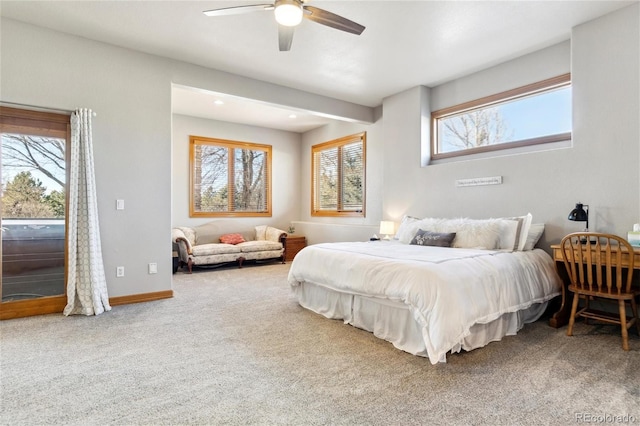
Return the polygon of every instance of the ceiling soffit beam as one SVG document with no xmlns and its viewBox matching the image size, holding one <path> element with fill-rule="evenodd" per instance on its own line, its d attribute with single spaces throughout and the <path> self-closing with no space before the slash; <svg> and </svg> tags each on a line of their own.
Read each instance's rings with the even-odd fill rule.
<svg viewBox="0 0 640 426">
<path fill-rule="evenodd" d="M 280 85 L 270 83 L 216 70 L 199 67 L 194 71 L 192 66 L 188 73 L 180 72 L 180 76 L 172 79 L 174 84 L 190 88 L 197 88 L 213 92 L 224 93 L 232 96 L 249 99 L 286 108 L 308 111 L 318 115 L 344 121 L 372 124 L 375 120 L 375 108 L 344 101 Z"/>
</svg>

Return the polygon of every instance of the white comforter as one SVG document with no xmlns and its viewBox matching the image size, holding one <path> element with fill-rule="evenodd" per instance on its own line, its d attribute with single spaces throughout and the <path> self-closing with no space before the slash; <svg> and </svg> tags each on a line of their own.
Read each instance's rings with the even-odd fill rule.
<svg viewBox="0 0 640 426">
<path fill-rule="evenodd" d="M 561 282 L 551 257 L 542 250 L 515 252 L 417 246 L 393 242 L 382 242 L 328 243 L 308 246 L 297 254 L 290 269 L 288 281 L 294 287 L 305 281 L 343 292 L 400 301 L 408 305 L 421 328 L 430 361 L 435 364 L 468 335 L 473 324 L 491 322 L 503 314 L 527 308 L 536 303 L 545 302 L 560 294 Z"/>
</svg>

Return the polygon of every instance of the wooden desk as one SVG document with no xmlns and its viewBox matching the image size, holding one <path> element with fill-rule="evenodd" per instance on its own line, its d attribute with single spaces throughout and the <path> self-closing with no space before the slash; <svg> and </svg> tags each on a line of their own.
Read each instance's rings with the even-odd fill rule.
<svg viewBox="0 0 640 426">
<path fill-rule="evenodd" d="M 568 323 L 571 310 L 570 303 L 566 303 L 568 290 L 567 289 L 569 283 L 568 276 L 566 272 L 560 244 L 555 244 L 550 246 L 553 252 L 553 258 L 556 263 L 556 267 L 560 276 L 563 281 L 561 305 L 559 310 L 555 313 L 549 321 L 550 327 L 558 328 Z M 640 269 L 640 247 L 634 247 L 633 251 L 634 261 L 634 269 Z M 628 267 L 629 258 L 629 254 L 626 249 L 623 249 L 622 258 L 623 266 Z M 588 245 L 584 245 L 584 248 L 591 247 L 595 250 L 595 247 Z M 612 253 L 617 253 L 617 248 L 612 250 Z"/>
</svg>

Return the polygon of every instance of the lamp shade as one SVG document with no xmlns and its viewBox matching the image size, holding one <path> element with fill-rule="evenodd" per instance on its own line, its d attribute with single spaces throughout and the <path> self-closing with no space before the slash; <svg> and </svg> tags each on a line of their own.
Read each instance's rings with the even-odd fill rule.
<svg viewBox="0 0 640 426">
<path fill-rule="evenodd" d="M 303 14 L 303 10 L 301 5 L 298 1 L 292 0 L 278 0 L 275 4 L 275 8 L 274 12 L 276 21 L 281 25 L 286 26 L 295 26 L 299 24 L 302 20 Z"/>
<path fill-rule="evenodd" d="M 393 234 L 394 232 L 394 222 L 390 221 L 381 221 L 380 224 L 380 233 L 383 234 Z"/>
<path fill-rule="evenodd" d="M 379 233 L 382 235 L 386 235 L 385 239 L 389 239 L 389 235 L 393 234 L 394 232 L 395 225 L 393 221 L 381 221 L 380 224 L 380 229 Z"/>
<path fill-rule="evenodd" d="M 588 209 L 586 212 L 582 203 L 577 203 L 575 207 L 570 213 L 568 217 L 569 220 L 574 221 L 580 221 L 584 222 L 588 221 Z"/>
<path fill-rule="evenodd" d="M 589 205 L 583 205 L 582 203 L 578 202 L 575 207 L 570 213 L 568 217 L 569 220 L 574 221 L 582 222 L 586 222 L 585 231 L 589 230 Z M 586 211 L 585 209 L 586 206 Z"/>
</svg>

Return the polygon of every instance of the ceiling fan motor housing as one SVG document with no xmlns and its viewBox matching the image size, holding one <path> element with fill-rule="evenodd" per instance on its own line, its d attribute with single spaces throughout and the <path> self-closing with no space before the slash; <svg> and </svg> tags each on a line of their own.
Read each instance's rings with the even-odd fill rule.
<svg viewBox="0 0 640 426">
<path fill-rule="evenodd" d="M 281 25 L 288 26 L 296 26 L 301 23 L 303 16 L 303 11 L 301 2 L 297 0 L 278 0 L 274 3 L 275 8 L 274 12 L 276 21 Z"/>
</svg>

